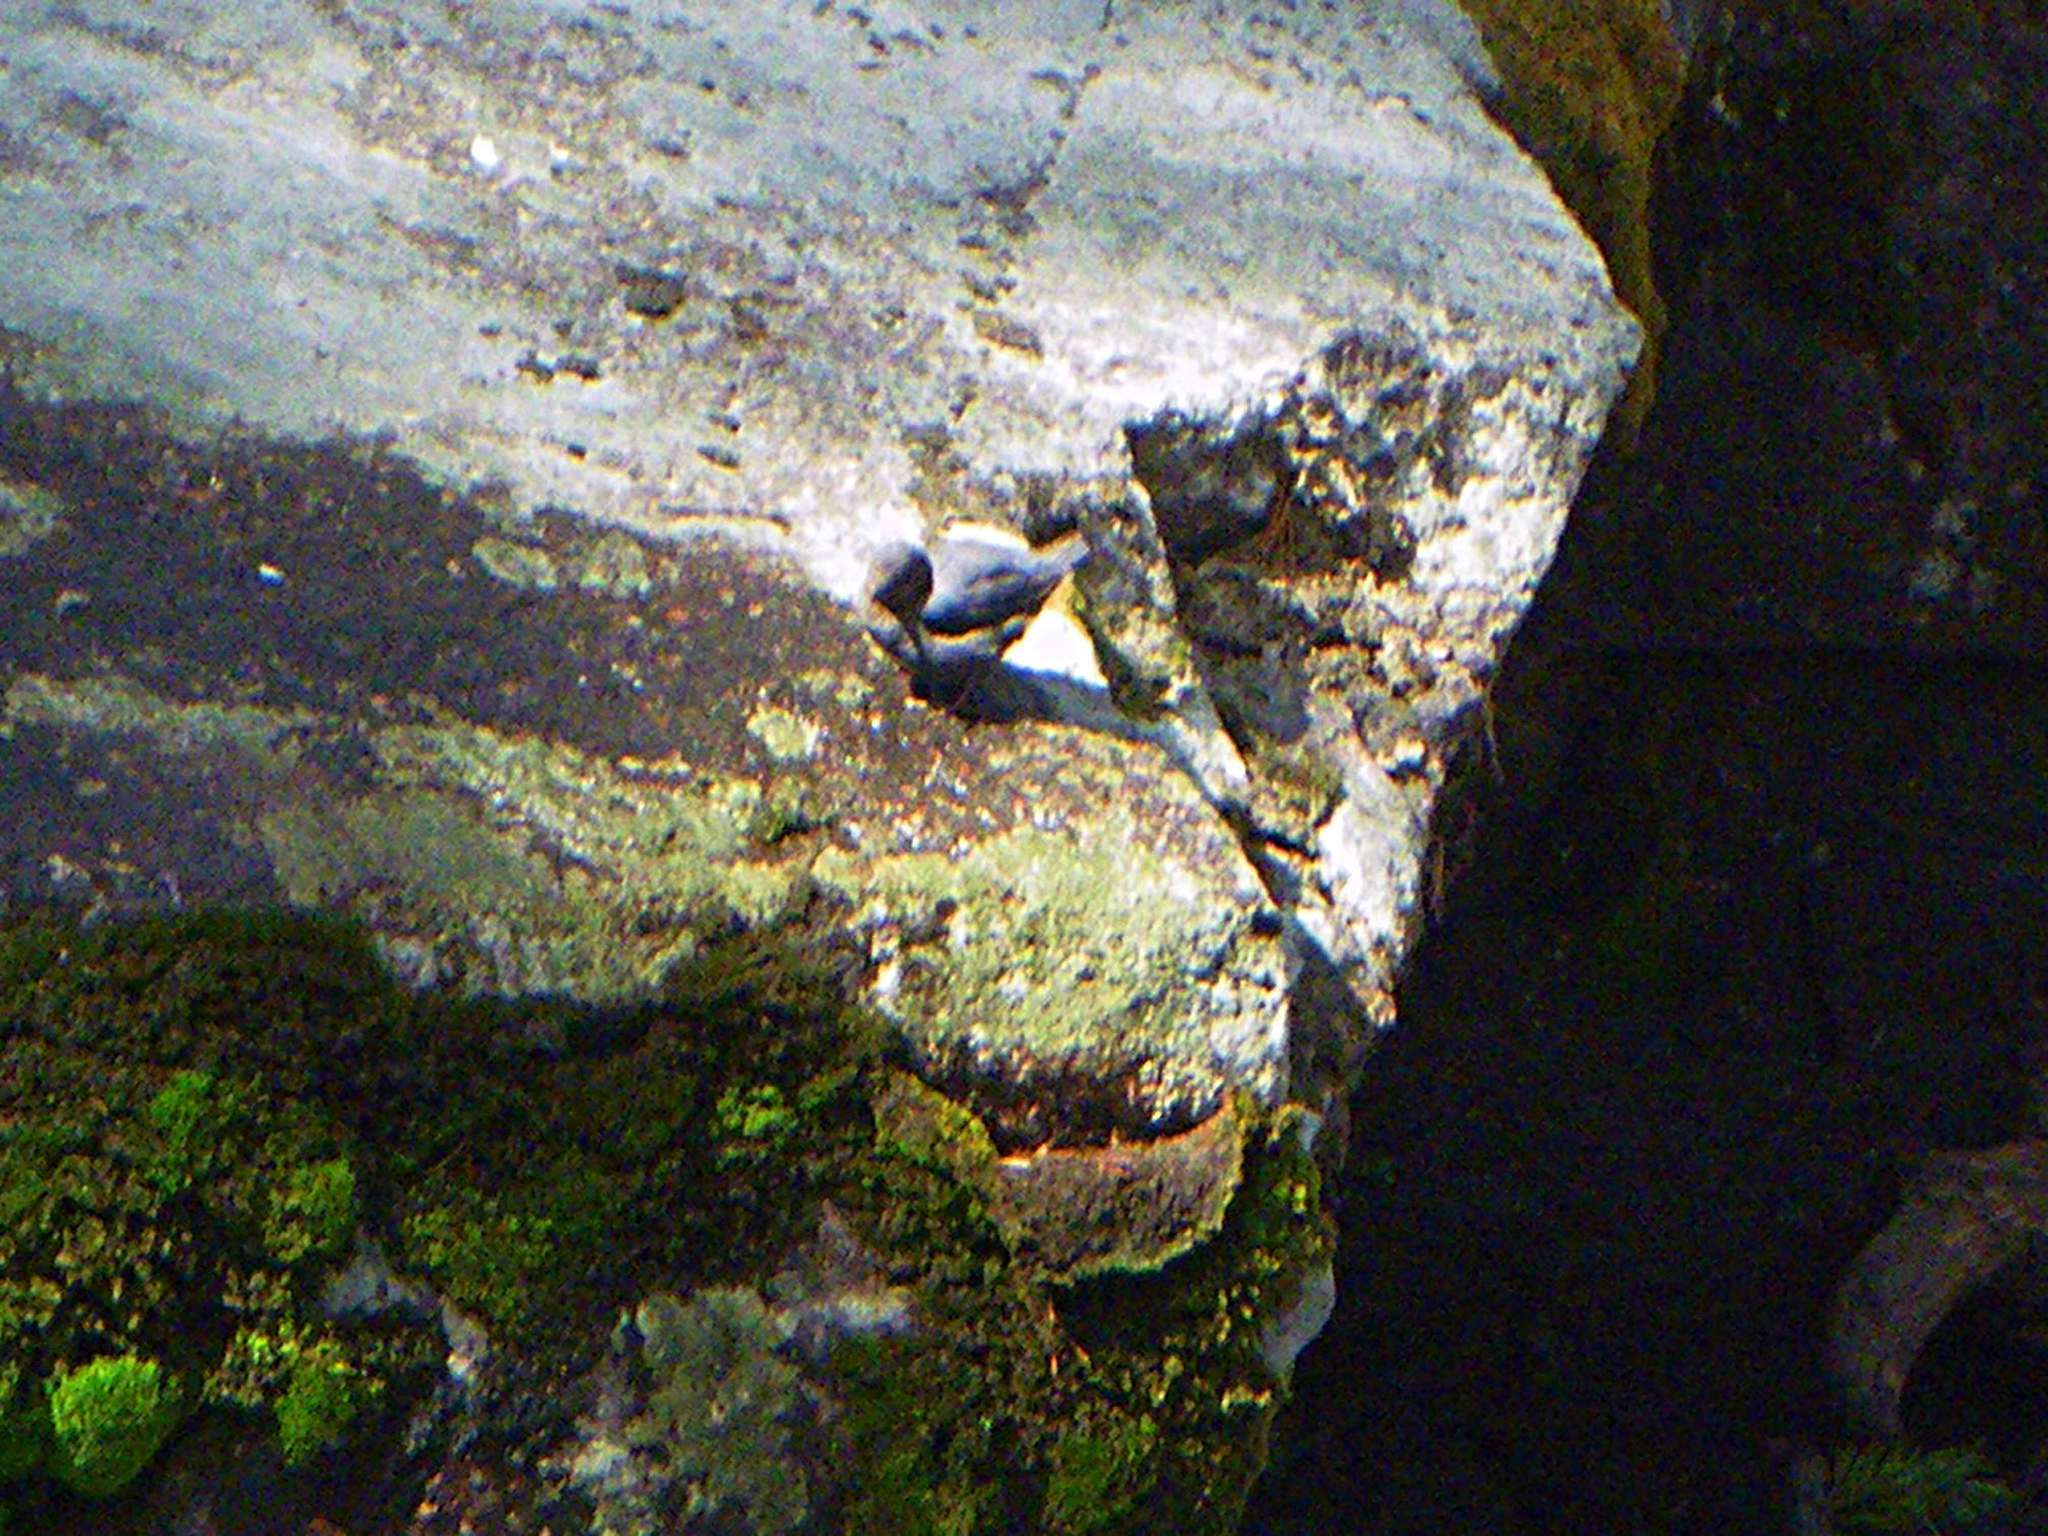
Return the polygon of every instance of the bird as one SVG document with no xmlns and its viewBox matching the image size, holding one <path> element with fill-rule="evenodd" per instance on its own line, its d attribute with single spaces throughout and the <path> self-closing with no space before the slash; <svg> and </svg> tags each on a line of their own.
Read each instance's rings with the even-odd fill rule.
<svg viewBox="0 0 2048 1536">
<path fill-rule="evenodd" d="M 1039 550 L 1005 530 L 983 525 L 957 525 L 939 536 L 930 549 L 901 540 L 881 546 L 873 559 L 866 588 L 867 599 L 896 619 L 914 639 L 921 632 L 955 637 L 998 628 L 1013 620 L 1034 615 L 1062 580 L 1088 558 L 1086 541 L 1077 533 Z"/>
<path fill-rule="evenodd" d="M 911 640 L 921 658 L 926 654 L 922 617 L 934 590 L 934 570 L 931 560 L 921 546 L 897 540 L 882 547 L 873 559 L 865 592 L 870 603 L 893 617 Z"/>
<path fill-rule="evenodd" d="M 908 541 L 892 541 L 875 551 L 865 589 L 869 603 L 895 620 L 895 626 L 872 627 L 877 641 L 925 683 L 950 696 L 995 665 L 1060 583 L 1089 557 L 1084 538 L 1076 533 L 1043 548 L 1034 548 L 1009 530 L 986 525 L 956 524 L 939 535 L 928 548 Z"/>
<path fill-rule="evenodd" d="M 1088 550 L 1085 540 L 1077 533 L 1043 548 L 1034 548 L 1002 529 L 959 526 L 942 535 L 931 552 L 932 587 L 920 617 L 925 628 L 936 635 L 964 635 L 1035 615 L 1059 583 L 1086 561 Z"/>
</svg>

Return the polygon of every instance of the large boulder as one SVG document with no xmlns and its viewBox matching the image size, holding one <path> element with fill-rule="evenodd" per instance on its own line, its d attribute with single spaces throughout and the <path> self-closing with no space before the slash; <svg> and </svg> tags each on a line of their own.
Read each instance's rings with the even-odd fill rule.
<svg viewBox="0 0 2048 1536">
<path fill-rule="evenodd" d="M 1593 247 L 1481 104 L 1495 84 L 1470 26 L 1439 0 L 1321 13 L 1155 5 L 748 7 L 275 3 L 237 8 L 29 2 L 0 13 L 0 344 L 9 371 L 0 405 L 0 772 L 7 899 L 85 909 L 281 900 L 353 913 L 410 985 L 624 1005 L 733 932 L 797 930 L 854 944 L 856 997 L 891 1023 L 905 1066 L 984 1122 L 1011 1241 L 1089 1269 L 1154 1266 L 1217 1228 L 1248 1114 L 1337 1109 L 1424 914 L 1432 800 L 1555 546 L 1567 505 L 1638 344 Z M 1081 554 L 1041 612 L 944 641 L 864 601 L 878 564 L 964 524 Z M 1073 1191 L 1109 1189 L 1100 1207 L 1140 1238 L 1071 1233 Z M 1161 1173 L 1066 1161 L 1156 1138 Z M 1156 1189 L 1184 1219 L 1134 1216 L 1132 1189 Z"/>
<path fill-rule="evenodd" d="M 879 992 L 928 1054 L 1011 1082 L 1044 1070 L 1126 1079 L 1139 1126 L 1204 1114 L 1231 1082 L 1275 1102 L 1290 1082 L 1288 988 L 1314 971 L 1380 1021 L 1417 913 L 1430 794 L 1549 555 L 1572 487 L 1635 345 L 1592 249 L 1478 104 L 1487 66 L 1456 15 L 1421 3 L 1366 21 L 1094 7 L 622 15 L 575 6 L 169 8 L 142 27 L 120 6 L 9 8 L 3 321 L 14 379 L 33 399 L 140 399 L 153 425 L 212 454 L 164 483 L 83 478 L 108 463 L 16 409 L 7 494 L 18 581 L 8 713 L 19 755 L 48 731 L 76 752 L 121 739 L 161 766 L 208 744 L 200 793 L 238 854 L 115 872 L 79 813 L 15 824 L 21 896 L 57 858 L 75 889 L 174 883 L 187 900 L 265 890 L 364 910 L 416 966 L 484 985 L 609 995 L 647 981 L 714 907 L 751 922 L 788 908 L 799 875 L 847 897 L 873 941 Z M 914 711 L 850 622 L 875 551 L 961 516 L 1089 540 L 1076 603 L 1089 644 L 1043 647 L 1066 684 L 1027 692 L 1027 720 L 987 732 Z M 813 784 L 818 830 L 764 860 L 744 833 L 760 802 Z M 305 749 L 335 739 L 358 747 L 358 782 L 311 791 Z M 473 494 L 466 512 L 391 494 L 401 463 Z M 574 726 L 530 698 L 604 692 Z M 324 653 L 279 666 L 287 630 Z"/>
</svg>

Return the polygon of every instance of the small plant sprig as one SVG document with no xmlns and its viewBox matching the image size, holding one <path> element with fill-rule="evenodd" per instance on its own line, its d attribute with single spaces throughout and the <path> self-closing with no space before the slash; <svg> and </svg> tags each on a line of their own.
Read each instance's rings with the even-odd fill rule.
<svg viewBox="0 0 2048 1536">
<path fill-rule="evenodd" d="M 1904 1444 L 1838 1448 L 1828 1461 L 1829 1529 L 1838 1536 L 1941 1536 L 1962 1530 L 2011 1505 L 2017 1498 L 1985 1456 L 1973 1449 L 1921 1450 Z"/>
</svg>

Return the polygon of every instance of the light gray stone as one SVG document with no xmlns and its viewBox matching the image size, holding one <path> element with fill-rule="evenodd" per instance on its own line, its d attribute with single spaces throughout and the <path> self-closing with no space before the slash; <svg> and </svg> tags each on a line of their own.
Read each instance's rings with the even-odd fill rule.
<svg viewBox="0 0 2048 1536">
<path fill-rule="evenodd" d="M 897 750 L 934 758 L 868 806 L 839 799 L 834 847 L 805 868 L 781 839 L 808 823 L 801 797 L 691 753 L 715 712 L 685 719 L 677 783 L 702 770 L 733 791 L 721 860 L 754 837 L 769 858 L 707 875 L 617 829 L 586 850 L 597 791 L 661 801 L 643 761 L 449 725 L 482 780 L 457 782 L 380 725 L 366 728 L 389 793 L 305 807 L 277 762 L 256 763 L 236 802 L 285 893 L 314 900 L 383 891 L 372 917 L 431 933 L 434 903 L 507 894 L 459 923 L 476 955 L 423 951 L 433 973 L 614 995 L 689 948 L 658 912 L 789 915 L 816 878 L 863 913 L 880 1002 L 935 1061 L 1128 1082 L 1133 1129 L 1207 1114 L 1233 1085 L 1328 1106 L 1345 1084 L 1297 1074 L 1301 1061 L 1350 1061 L 1420 923 L 1429 804 L 1554 546 L 1573 489 L 1637 345 L 1596 254 L 1532 165 L 1480 109 L 1492 79 L 1469 24 L 1440 0 L 1293 8 L 1145 3 L 749 5 L 270 0 L 228 8 L 186 0 L 18 0 L 0 12 L 0 304 L 14 375 L 40 397 L 137 396 L 198 440 L 233 419 L 264 435 L 369 439 L 492 502 L 512 525 L 545 507 L 630 534 L 661 555 L 608 600 L 710 602 L 736 543 L 852 607 L 877 548 L 971 518 L 1089 544 L 1071 603 L 1094 651 L 1002 696 L 1016 745 L 963 758 L 933 733 Z M 544 606 L 584 599 L 542 545 L 478 532 L 469 561 Z M 828 760 L 884 776 L 864 678 L 808 725 Z M 733 689 L 785 710 L 767 646 Z M 420 844 L 430 830 L 480 863 L 458 882 Z M 1071 952 L 1005 957 L 999 940 L 1067 933 Z M 1181 870 L 1168 891 L 1090 895 L 1146 871 Z M 293 568 L 284 602 L 344 576 Z M 951 782 L 965 821 L 912 802 Z M 541 856 L 567 852 L 598 873 L 569 882 Z M 1094 807 L 1060 788 L 1084 763 Z"/>
</svg>

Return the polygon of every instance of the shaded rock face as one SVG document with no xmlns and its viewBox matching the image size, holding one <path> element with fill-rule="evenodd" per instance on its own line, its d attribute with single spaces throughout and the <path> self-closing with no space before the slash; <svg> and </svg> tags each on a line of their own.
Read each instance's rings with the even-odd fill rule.
<svg viewBox="0 0 2048 1536">
<path fill-rule="evenodd" d="M 1360 1089 L 1337 1319 L 1300 1364 L 1300 1411 L 1251 1528 L 1276 1535 L 1365 1518 L 1373 1528 L 1543 1531 L 1792 1529 L 1799 1487 L 1826 1494 L 1833 1450 L 1902 1429 L 1914 1447 L 1984 1445 L 2039 1519 L 2040 936 L 2046 923 L 2041 558 L 2044 123 L 2038 7 L 1901 5 L 1671 7 L 1697 38 L 1684 110 L 1659 159 L 1655 245 L 1672 316 L 1656 401 L 1633 456 L 1604 452 L 1587 477 L 1558 557 L 1493 693 L 1499 788 L 1447 816 L 1447 862 L 1469 870 L 1402 993 L 1403 1026 Z"/>
<path fill-rule="evenodd" d="M 1668 140 L 1658 237 L 1663 286 L 1678 308 L 1660 432 L 1626 474 L 1624 497 L 1658 509 L 1612 532 L 1636 582 L 1617 591 L 1612 634 L 1663 644 L 1812 642 L 2038 656 L 2048 623 L 2048 513 L 2041 474 L 2048 391 L 2036 362 L 2048 340 L 2040 293 L 2048 271 L 2048 238 L 2039 219 L 2040 167 L 2048 157 L 2048 37 L 2026 7 L 1992 4 L 1936 8 L 1906 4 L 1726 11 L 1701 35 L 1681 129 Z"/>
<path fill-rule="evenodd" d="M 114 902 L 265 892 L 364 914 L 416 982 L 630 996 L 714 927 L 794 920 L 821 897 L 868 939 L 874 1003 L 898 1022 L 924 1070 L 1015 1121 L 1011 1141 L 1185 1129 L 1238 1089 L 1327 1099 L 1375 1021 L 1419 919 L 1423 838 L 1434 787 L 1552 550 L 1565 504 L 1636 344 L 1589 245 L 1476 102 L 1487 65 L 1456 14 L 1423 0 L 1377 12 L 1251 17 L 1232 8 L 936 5 L 911 13 L 310 6 L 164 11 L 143 28 L 111 4 L 7 9 L 0 315 L 13 375 L 5 546 L 25 601 L 11 608 L 6 750 L 41 811 L 11 832 L 15 893 Z M 923 710 L 850 623 L 874 552 L 964 517 L 1086 544 L 1052 674 L 980 663 L 970 682 L 1000 684 L 1002 730 L 963 728 L 967 692 L 921 687 Z M 134 490 L 104 474 L 96 430 L 150 444 Z M 140 396 L 150 416 L 41 415 L 33 400 Z M 316 432 L 375 443 L 303 457 L 284 442 Z M 477 493 L 459 509 L 409 466 Z M 239 420 L 199 458 L 175 444 Z"/>
</svg>

